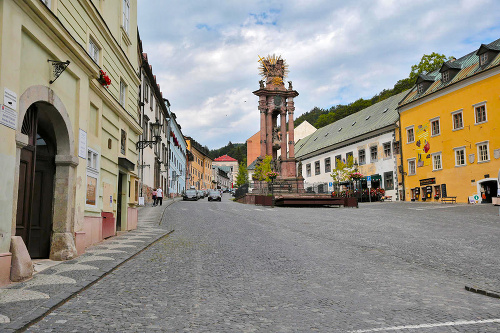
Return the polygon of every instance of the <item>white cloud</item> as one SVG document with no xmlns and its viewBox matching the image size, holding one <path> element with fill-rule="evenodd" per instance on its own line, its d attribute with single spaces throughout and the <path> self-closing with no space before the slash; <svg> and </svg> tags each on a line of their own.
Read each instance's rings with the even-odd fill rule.
<svg viewBox="0 0 500 333">
<path fill-rule="evenodd" d="M 208 0 L 200 2 L 183 1 L 139 0 L 139 28 L 144 48 L 165 97 L 169 99 L 185 134 L 192 136 L 199 142 L 212 148 L 218 148 L 229 142 L 243 142 L 259 129 L 259 114 L 257 108 L 257 98 L 251 93 L 258 88 L 258 55 L 279 54 L 286 59 L 290 70 L 289 79 L 300 94 L 296 99 L 296 117 L 316 106 L 326 108 L 339 103 L 348 103 L 362 97 L 368 98 L 384 89 L 390 88 L 400 79 L 407 77 L 411 66 L 419 61 L 424 53 L 438 52 L 458 57 L 469 53 L 481 44 L 500 38 L 500 2 L 493 0 L 461 1 L 455 0 L 431 1 L 389 0 L 335 1 L 321 0 L 220 1 Z"/>
</svg>

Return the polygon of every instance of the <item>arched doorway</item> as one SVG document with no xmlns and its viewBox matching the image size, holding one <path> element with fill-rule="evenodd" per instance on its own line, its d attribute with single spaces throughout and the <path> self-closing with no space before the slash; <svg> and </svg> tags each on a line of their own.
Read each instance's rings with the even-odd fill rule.
<svg viewBox="0 0 500 333">
<path fill-rule="evenodd" d="M 14 181 L 18 185 L 15 189 L 14 198 L 17 213 L 12 222 L 16 230 L 16 236 L 22 237 L 32 258 L 49 258 L 55 260 L 67 260 L 76 257 L 76 250 L 74 239 L 75 206 L 76 184 L 76 168 L 79 163 L 78 157 L 74 155 L 75 151 L 75 141 L 70 118 L 65 106 L 53 90 L 45 86 L 31 86 L 19 97 L 19 119 L 16 132 L 17 158 L 18 164 Z"/>
<path fill-rule="evenodd" d="M 492 203 L 492 198 L 497 196 L 498 184 L 498 183 L 497 179 L 493 178 L 488 178 L 478 181 L 478 189 L 479 195 L 481 199 L 480 200 L 481 203 Z"/>
<path fill-rule="evenodd" d="M 23 120 L 21 132 L 28 136 L 28 144 L 21 149 L 19 169 L 19 184 L 16 223 L 16 234 L 22 237 L 27 247 L 31 258 L 48 258 L 50 253 L 50 242 L 52 229 L 54 186 L 56 144 L 54 129 L 47 114 L 49 106 L 43 105 L 43 103 L 34 103 L 28 109 Z"/>
</svg>

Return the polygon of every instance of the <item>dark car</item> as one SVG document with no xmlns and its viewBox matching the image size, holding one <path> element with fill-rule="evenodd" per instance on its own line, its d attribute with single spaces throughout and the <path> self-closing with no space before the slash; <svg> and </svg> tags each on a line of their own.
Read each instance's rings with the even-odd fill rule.
<svg viewBox="0 0 500 333">
<path fill-rule="evenodd" d="M 198 200 L 197 190 L 196 192 L 196 190 L 188 189 L 190 190 L 186 190 L 183 196 L 183 200 Z"/>
<path fill-rule="evenodd" d="M 221 201 L 221 194 L 219 190 L 209 190 L 208 195 L 208 201 Z"/>
</svg>

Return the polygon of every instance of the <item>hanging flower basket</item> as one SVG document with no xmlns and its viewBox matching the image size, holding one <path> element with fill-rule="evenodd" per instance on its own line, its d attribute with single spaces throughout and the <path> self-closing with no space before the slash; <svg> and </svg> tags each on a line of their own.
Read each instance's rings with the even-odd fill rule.
<svg viewBox="0 0 500 333">
<path fill-rule="evenodd" d="M 352 180 L 358 180 L 363 178 L 364 177 L 361 173 L 357 172 L 354 172 L 350 174 L 349 177 Z"/>
<path fill-rule="evenodd" d="M 107 73 L 102 70 L 100 70 L 100 75 L 97 79 L 97 80 L 102 86 L 106 88 L 111 84 L 111 80 L 107 74 Z"/>
<path fill-rule="evenodd" d="M 276 172 L 272 171 L 269 172 L 268 171 L 266 175 L 269 179 L 274 180 L 278 176 L 280 175 Z"/>
</svg>

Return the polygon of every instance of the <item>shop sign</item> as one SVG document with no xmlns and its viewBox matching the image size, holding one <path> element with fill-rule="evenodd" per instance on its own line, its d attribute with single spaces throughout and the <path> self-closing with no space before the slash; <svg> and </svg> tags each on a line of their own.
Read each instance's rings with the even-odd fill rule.
<svg viewBox="0 0 500 333">
<path fill-rule="evenodd" d="M 441 193 L 442 197 L 447 197 L 447 193 L 446 184 L 441 184 Z"/>
<path fill-rule="evenodd" d="M 4 88 L 4 105 L 14 110 L 18 109 L 17 108 L 17 94 L 14 92 L 6 88 Z"/>
<path fill-rule="evenodd" d="M 420 182 L 420 186 L 428 185 L 433 184 L 437 183 L 436 182 L 435 178 L 428 178 L 426 179 L 421 179 Z"/>
</svg>

